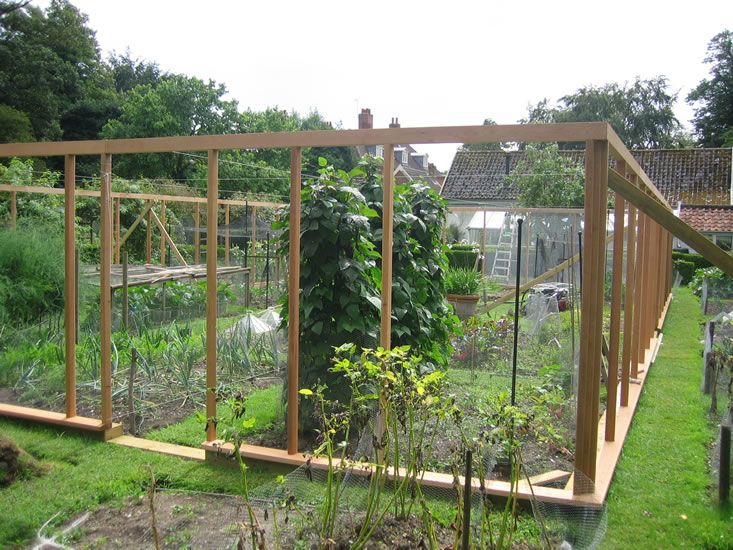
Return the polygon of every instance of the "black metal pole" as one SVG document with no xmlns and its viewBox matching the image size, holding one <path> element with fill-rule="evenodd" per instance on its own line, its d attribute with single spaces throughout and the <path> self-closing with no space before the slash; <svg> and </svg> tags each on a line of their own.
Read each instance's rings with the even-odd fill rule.
<svg viewBox="0 0 733 550">
<path fill-rule="evenodd" d="M 472 487 L 472 452 L 470 449 L 466 451 L 466 465 L 464 483 L 463 508 L 462 537 L 462 550 L 470 550 L 470 533 L 471 511 Z"/>
<path fill-rule="evenodd" d="M 270 232 L 266 232 L 266 262 L 265 267 L 266 289 L 266 301 L 265 305 L 267 309 L 269 306 L 269 290 L 270 268 Z"/>
<path fill-rule="evenodd" d="M 535 279 L 538 275 L 538 258 L 539 244 L 540 240 L 539 235 L 537 235 L 536 240 L 535 250 L 534 263 L 534 277 Z"/>
<path fill-rule="evenodd" d="M 581 301 L 582 299 L 582 291 L 583 269 L 583 263 L 582 240 L 582 231 L 578 231 L 578 235 L 579 261 L 580 275 L 578 280 L 579 282 L 579 290 Z"/>
<path fill-rule="evenodd" d="M 245 201 L 245 206 L 244 225 L 245 223 L 244 234 L 245 243 L 244 252 L 244 267 L 248 267 L 248 249 L 250 240 L 248 236 L 248 221 L 249 217 L 248 212 L 248 203 L 249 202 Z"/>
<path fill-rule="evenodd" d="M 517 244 L 517 261 L 516 276 L 515 297 L 514 320 L 513 348 L 512 369 L 511 406 L 515 406 L 516 396 L 517 359 L 519 323 L 519 311 L 520 289 L 521 265 L 522 228 L 523 219 L 519 218 L 517 221 L 517 229 L 518 233 Z"/>
<path fill-rule="evenodd" d="M 729 499 L 730 489 L 730 472 L 731 450 L 731 426 L 721 425 L 720 438 L 721 439 L 720 446 L 719 484 L 719 500 L 720 504 L 727 503 Z"/>
</svg>

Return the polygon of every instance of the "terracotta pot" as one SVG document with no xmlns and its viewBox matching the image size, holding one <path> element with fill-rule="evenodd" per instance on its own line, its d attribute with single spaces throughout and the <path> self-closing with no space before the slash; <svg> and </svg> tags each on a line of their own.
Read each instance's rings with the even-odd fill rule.
<svg viewBox="0 0 733 550">
<path fill-rule="evenodd" d="M 474 315 L 480 296 L 478 294 L 470 295 L 448 294 L 447 299 L 450 304 L 454 306 L 455 314 L 462 320 L 467 319 Z"/>
</svg>

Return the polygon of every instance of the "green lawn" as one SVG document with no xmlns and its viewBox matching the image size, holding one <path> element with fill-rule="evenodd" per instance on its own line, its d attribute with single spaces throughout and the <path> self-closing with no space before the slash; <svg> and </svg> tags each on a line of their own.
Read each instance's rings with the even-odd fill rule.
<svg viewBox="0 0 733 550">
<path fill-rule="evenodd" d="M 31 425 L 0 418 L 0 433 L 10 438 L 38 458 L 52 465 L 52 470 L 46 476 L 21 481 L 0 490 L 0 549 L 19 543 L 35 536 L 36 530 L 51 517 L 58 513 L 52 524 L 57 525 L 98 504 L 130 495 L 142 494 L 148 484 L 149 474 L 146 464 L 153 469 L 159 485 L 192 490 L 233 493 L 240 487 L 237 468 L 210 465 L 94 441 L 80 435 L 65 434 L 56 429 Z M 272 478 L 272 475 L 253 467 L 249 478 L 255 486 Z"/>
<path fill-rule="evenodd" d="M 608 497 L 608 531 L 602 547 L 607 549 L 652 548 L 733 548 L 733 511 L 717 507 L 708 467 L 708 448 L 718 428 L 708 419 L 709 398 L 700 392 L 701 363 L 700 303 L 687 288 L 676 289 L 664 330 L 664 339 L 655 364 L 651 370 Z"/>
</svg>

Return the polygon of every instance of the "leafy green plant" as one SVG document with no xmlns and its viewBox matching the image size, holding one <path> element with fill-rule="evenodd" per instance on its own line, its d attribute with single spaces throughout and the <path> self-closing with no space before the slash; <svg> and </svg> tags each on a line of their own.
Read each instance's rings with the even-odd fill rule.
<svg viewBox="0 0 733 550">
<path fill-rule="evenodd" d="M 445 285 L 447 293 L 461 295 L 472 295 L 477 293 L 479 289 L 481 281 L 481 276 L 479 272 L 473 270 L 458 268 L 449 268 L 446 273 L 445 278 Z"/>
<path fill-rule="evenodd" d="M 696 270 L 694 275 L 688 286 L 692 289 L 695 295 L 700 296 L 702 292 L 702 288 L 704 279 L 708 279 L 709 291 L 713 296 L 733 296 L 733 278 L 726 275 L 723 271 L 716 267 L 710 267 Z"/>
<path fill-rule="evenodd" d="M 455 268 L 474 269 L 476 266 L 476 261 L 479 255 L 479 248 L 473 244 L 450 244 L 446 250 L 449 266 Z"/>
<path fill-rule="evenodd" d="M 16 230 L 0 229 L 0 323 L 14 325 L 23 324 L 63 310 L 64 260 L 62 233 L 53 228 L 40 226 L 22 225 Z"/>
</svg>

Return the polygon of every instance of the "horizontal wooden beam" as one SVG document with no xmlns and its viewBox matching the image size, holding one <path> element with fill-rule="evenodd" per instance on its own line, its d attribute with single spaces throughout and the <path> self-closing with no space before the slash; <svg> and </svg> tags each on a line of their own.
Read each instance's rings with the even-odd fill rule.
<svg viewBox="0 0 733 550">
<path fill-rule="evenodd" d="M 518 486 L 515 493 L 518 498 L 524 500 L 535 500 L 560 504 L 597 507 L 603 504 L 599 501 L 592 495 L 573 495 L 572 492 L 561 489 L 543 486 L 539 484 L 530 486 L 525 479 Z M 321 469 L 328 469 L 328 460 L 324 457 L 314 457 L 305 453 L 289 454 L 286 450 L 276 449 L 246 444 L 242 444 L 240 448 L 240 454 L 246 459 L 283 464 L 296 467 L 301 466 L 308 462 L 312 468 Z M 421 478 L 423 486 L 454 490 L 454 475 L 427 471 Z M 233 452 L 232 444 L 219 441 L 205 442 L 201 445 L 207 453 L 207 458 L 219 456 L 231 456 Z M 486 491 L 490 494 L 502 497 L 510 496 L 511 488 L 509 482 L 493 480 L 485 480 Z M 366 463 L 357 462 L 352 464 L 350 472 L 358 475 L 367 476 L 371 471 L 371 466 Z M 473 488 L 478 491 L 481 487 L 479 478 L 473 478 Z M 405 469 L 400 469 L 396 474 L 402 478 Z M 459 476 L 460 486 L 464 485 L 463 477 Z M 394 476 L 393 470 L 388 473 L 390 477 Z"/>
<path fill-rule="evenodd" d="M 44 142 L 0 144 L 0 157 L 57 156 L 69 154 L 83 155 L 149 153 L 192 151 L 274 148 L 349 146 L 395 143 L 425 144 L 436 143 L 468 143 L 513 141 L 522 142 L 550 142 L 557 141 L 578 142 L 607 139 L 609 126 L 606 122 L 587 122 L 581 123 L 495 125 L 374 129 L 313 131 L 184 136 L 121 139 L 113 140 Z"/>
<path fill-rule="evenodd" d="M 115 199 L 126 199 L 162 201 L 169 202 L 192 203 L 206 204 L 207 200 L 205 197 L 198 197 L 182 195 L 161 195 L 149 193 L 136 193 L 112 192 L 111 196 Z M 59 188 L 36 186 L 18 186 L 6 184 L 0 184 L 0 192 L 11 192 L 45 194 L 60 195 L 64 194 L 64 188 Z M 256 206 L 268 208 L 276 208 L 285 206 L 285 203 L 250 200 L 218 199 L 218 205 L 243 206 Z M 100 197 L 100 191 L 84 189 L 76 189 L 75 196 Z"/>
<path fill-rule="evenodd" d="M 730 276 L 733 276 L 733 257 L 678 217 L 674 213 L 613 169 L 609 169 L 609 187 L 621 195 L 628 201 L 659 224 L 699 253 Z"/>
<path fill-rule="evenodd" d="M 609 152 L 610 157 L 624 162 L 628 172 L 638 175 L 638 180 L 663 204 L 668 207 L 671 207 L 661 193 L 651 181 L 630 151 L 628 150 L 623 142 L 609 124 L 608 130 Z"/>
<path fill-rule="evenodd" d="M 106 430 L 101 420 L 78 416 L 67 417 L 65 414 L 38 409 L 7 404 L 0 404 L 0 416 L 15 418 L 30 421 L 61 426 L 68 428 L 97 433 L 103 436 L 105 440 L 121 436 L 123 432 L 122 424 L 114 423 Z"/>
<path fill-rule="evenodd" d="M 177 457 L 189 460 L 205 461 L 205 451 L 202 449 L 167 443 L 125 435 L 123 435 L 109 440 L 108 442 L 123 446 Z"/>
<path fill-rule="evenodd" d="M 525 213 L 532 214 L 564 214 L 568 215 L 579 214 L 584 214 L 584 208 L 539 208 L 510 206 L 475 206 L 448 206 L 449 212 L 509 212 L 521 214 Z"/>
</svg>

